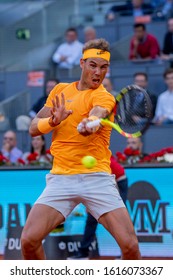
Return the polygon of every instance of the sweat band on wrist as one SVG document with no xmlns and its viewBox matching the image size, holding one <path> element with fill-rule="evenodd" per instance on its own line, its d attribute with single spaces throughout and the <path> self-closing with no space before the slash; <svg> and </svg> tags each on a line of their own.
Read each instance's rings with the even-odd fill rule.
<svg viewBox="0 0 173 280">
<path fill-rule="evenodd" d="M 87 118 L 91 121 L 93 121 L 99 119 L 97 116 L 92 115 Z"/>
<path fill-rule="evenodd" d="M 51 118 L 47 117 L 49 118 L 41 118 L 38 122 L 37 127 L 40 132 L 44 134 L 46 134 L 50 132 L 55 128 L 53 127 L 49 124 L 49 119 Z"/>
</svg>

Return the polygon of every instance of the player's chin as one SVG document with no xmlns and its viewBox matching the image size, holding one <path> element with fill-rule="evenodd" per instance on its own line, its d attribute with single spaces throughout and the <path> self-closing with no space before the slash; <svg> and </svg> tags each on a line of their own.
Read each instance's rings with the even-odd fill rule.
<svg viewBox="0 0 173 280">
<path fill-rule="evenodd" d="M 96 89 L 101 85 L 101 81 L 92 81 L 91 86 L 92 89 Z"/>
</svg>

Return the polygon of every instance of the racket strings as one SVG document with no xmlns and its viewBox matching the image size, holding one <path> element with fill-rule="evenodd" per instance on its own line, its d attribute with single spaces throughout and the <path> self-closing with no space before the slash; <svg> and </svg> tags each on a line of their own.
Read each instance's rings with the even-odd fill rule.
<svg viewBox="0 0 173 280">
<path fill-rule="evenodd" d="M 131 134 L 137 132 L 135 131 L 140 131 L 142 132 L 148 125 L 152 117 L 152 108 L 151 101 L 148 95 L 144 92 L 137 89 L 130 89 L 122 98 L 118 103 L 116 113 L 116 117 L 115 117 L 118 124 L 121 128 L 124 131 Z"/>
</svg>

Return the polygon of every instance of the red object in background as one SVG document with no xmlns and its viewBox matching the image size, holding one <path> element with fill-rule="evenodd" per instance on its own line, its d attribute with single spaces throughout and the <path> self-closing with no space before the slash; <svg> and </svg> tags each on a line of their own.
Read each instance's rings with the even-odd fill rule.
<svg viewBox="0 0 173 280">
<path fill-rule="evenodd" d="M 117 181 L 119 177 L 120 179 L 120 177 L 125 175 L 125 171 L 123 167 L 123 166 L 120 165 L 112 155 L 111 157 L 111 161 L 110 166 L 112 171 L 113 172 L 111 173 L 116 175 L 116 176 Z"/>
<path fill-rule="evenodd" d="M 4 156 L 3 155 L 0 151 L 0 163 L 4 163 L 9 162 L 9 159 Z"/>
<path fill-rule="evenodd" d="M 50 154 L 51 155 L 50 149 L 47 149 L 46 152 L 46 154 Z"/>
<path fill-rule="evenodd" d="M 25 161 L 22 159 L 20 158 L 16 161 L 20 164 L 25 165 Z"/>
<path fill-rule="evenodd" d="M 117 161 L 122 163 L 126 161 L 127 159 L 126 155 L 120 152 L 118 152 L 116 153 Z"/>
<path fill-rule="evenodd" d="M 29 162 L 34 161 L 36 161 L 38 156 L 38 154 L 36 153 L 32 153 L 28 155 L 27 159 Z"/>
<path fill-rule="evenodd" d="M 27 79 L 28 79 L 27 82 L 27 86 L 32 87 L 43 87 L 44 85 L 45 75 L 44 71 L 30 71 L 32 72 L 28 72 Z"/>
<path fill-rule="evenodd" d="M 140 155 L 140 151 L 138 150 L 134 150 L 131 148 L 125 148 L 124 153 L 126 156 L 135 156 Z"/>
</svg>

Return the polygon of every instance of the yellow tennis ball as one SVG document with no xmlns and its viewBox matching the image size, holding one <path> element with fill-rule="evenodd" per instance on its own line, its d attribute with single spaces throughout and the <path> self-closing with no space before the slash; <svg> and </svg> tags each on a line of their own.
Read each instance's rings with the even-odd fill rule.
<svg viewBox="0 0 173 280">
<path fill-rule="evenodd" d="M 82 159 L 82 163 L 86 168 L 90 169 L 94 167 L 97 163 L 97 160 L 92 156 L 84 156 Z"/>
</svg>

